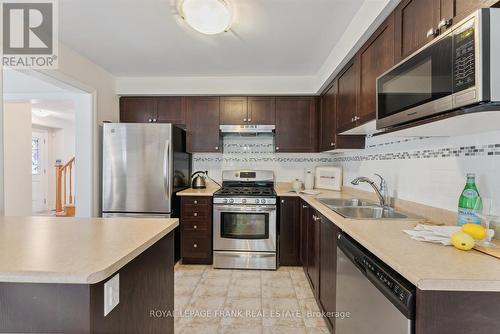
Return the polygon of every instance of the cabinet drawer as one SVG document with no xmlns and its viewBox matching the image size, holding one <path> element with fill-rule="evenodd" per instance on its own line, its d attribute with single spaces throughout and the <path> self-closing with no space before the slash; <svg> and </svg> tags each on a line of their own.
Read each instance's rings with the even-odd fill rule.
<svg viewBox="0 0 500 334">
<path fill-rule="evenodd" d="M 210 237 L 200 236 L 201 237 L 191 236 L 182 236 L 182 258 L 210 258 L 212 250 Z"/>
<path fill-rule="evenodd" d="M 210 217 L 211 213 L 210 206 L 206 205 L 184 205 L 182 209 L 182 218 L 185 219 L 195 219 L 206 218 Z"/>
<path fill-rule="evenodd" d="M 181 224 L 181 229 L 182 233 L 190 234 L 192 233 L 208 235 L 206 236 L 210 237 L 211 233 L 211 229 L 212 227 L 209 220 L 189 220 L 187 221 L 182 221 Z"/>
<path fill-rule="evenodd" d="M 201 197 L 197 197 L 185 196 L 186 197 L 182 197 L 182 204 L 185 205 L 207 205 L 211 204 L 212 200 L 212 197 L 208 196 Z"/>
</svg>

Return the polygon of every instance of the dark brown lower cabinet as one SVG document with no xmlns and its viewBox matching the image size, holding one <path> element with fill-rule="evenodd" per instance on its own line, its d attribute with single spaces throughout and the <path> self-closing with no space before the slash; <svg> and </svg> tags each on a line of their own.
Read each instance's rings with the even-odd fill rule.
<svg viewBox="0 0 500 334">
<path fill-rule="evenodd" d="M 307 268 L 306 275 L 311 285 L 314 294 L 317 299 L 319 295 L 319 287 L 320 255 L 319 251 L 320 241 L 320 222 L 319 213 L 311 209 L 312 213 L 308 219 L 307 234 Z"/>
<path fill-rule="evenodd" d="M 307 246 L 308 226 L 309 217 L 312 217 L 312 209 L 308 203 L 301 199 L 300 202 L 300 260 L 303 267 L 304 271 L 307 271 L 307 258 L 308 250 Z"/>
<path fill-rule="evenodd" d="M 323 311 L 332 316 L 326 318 L 327 324 L 332 332 L 335 326 L 335 319 L 333 315 L 336 310 L 336 275 L 337 265 L 336 261 L 337 245 L 337 238 L 339 231 L 338 227 L 324 216 L 320 216 L 320 248 L 319 293 L 319 302 Z"/>
<path fill-rule="evenodd" d="M 212 264 L 213 251 L 212 250 L 212 196 L 183 196 L 181 199 L 181 216 L 180 220 L 181 246 L 181 256 L 183 264 Z"/>
<path fill-rule="evenodd" d="M 174 234 L 171 232 L 108 278 L 119 274 L 119 304 L 104 317 L 104 285 L 108 279 L 95 284 L 61 284 L 0 282 L 0 333 L 116 333 L 133 334 L 137 333 L 166 334 L 174 334 L 174 319 L 172 315 L 174 310 Z"/>
<path fill-rule="evenodd" d="M 416 316 L 416 334 L 481 334 L 498 333 L 500 330 L 500 318 L 498 314 L 500 307 L 500 292 L 445 291 L 426 291 L 417 289 Z"/>
<path fill-rule="evenodd" d="M 280 265 L 285 266 L 298 266 L 301 264 L 300 257 L 300 198 L 291 196 L 287 197 L 281 197 L 279 201 L 279 260 Z"/>
</svg>

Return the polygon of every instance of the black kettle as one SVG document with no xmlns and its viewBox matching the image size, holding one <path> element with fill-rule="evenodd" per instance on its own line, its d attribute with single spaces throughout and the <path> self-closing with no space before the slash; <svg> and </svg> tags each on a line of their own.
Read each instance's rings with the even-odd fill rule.
<svg viewBox="0 0 500 334">
<path fill-rule="evenodd" d="M 206 182 L 207 172 L 205 171 L 197 171 L 193 173 L 191 177 L 192 178 L 191 187 L 191 188 L 196 189 L 202 189 L 206 188 Z"/>
</svg>

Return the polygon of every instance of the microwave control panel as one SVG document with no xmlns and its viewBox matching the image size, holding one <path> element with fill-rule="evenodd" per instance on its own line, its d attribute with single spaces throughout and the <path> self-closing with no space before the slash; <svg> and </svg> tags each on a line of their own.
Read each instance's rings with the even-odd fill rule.
<svg viewBox="0 0 500 334">
<path fill-rule="evenodd" d="M 462 91 L 463 90 L 475 86 L 475 50 L 475 33 L 474 20 L 467 23 L 454 34 L 454 71 L 453 76 L 454 88 L 454 92 Z"/>
</svg>

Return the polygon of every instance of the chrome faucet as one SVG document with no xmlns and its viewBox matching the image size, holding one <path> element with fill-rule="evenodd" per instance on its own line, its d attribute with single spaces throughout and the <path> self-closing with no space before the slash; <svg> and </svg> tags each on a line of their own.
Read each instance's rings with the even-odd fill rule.
<svg viewBox="0 0 500 334">
<path fill-rule="evenodd" d="M 373 180 L 369 178 L 365 177 L 358 177 L 351 181 L 351 184 L 355 185 L 359 185 L 359 183 L 364 182 L 369 184 L 374 190 L 379 200 L 380 204 L 380 206 L 385 207 L 389 206 L 387 184 L 385 180 L 382 176 L 378 174 L 373 174 L 379 177 L 381 179 L 380 186 L 377 186 Z"/>
</svg>

